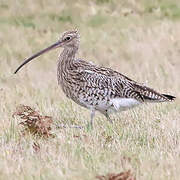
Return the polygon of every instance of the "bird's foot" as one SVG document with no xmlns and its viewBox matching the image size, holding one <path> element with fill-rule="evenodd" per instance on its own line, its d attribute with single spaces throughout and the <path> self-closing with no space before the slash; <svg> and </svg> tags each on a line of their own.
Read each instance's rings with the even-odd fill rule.
<svg viewBox="0 0 180 180">
<path fill-rule="evenodd" d="M 109 121 L 112 125 L 113 123 L 112 119 L 108 118 L 107 117 L 108 123 Z"/>
</svg>

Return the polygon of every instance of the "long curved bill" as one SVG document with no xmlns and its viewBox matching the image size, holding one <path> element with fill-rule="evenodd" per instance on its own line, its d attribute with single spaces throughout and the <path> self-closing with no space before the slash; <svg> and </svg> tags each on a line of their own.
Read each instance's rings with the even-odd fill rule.
<svg viewBox="0 0 180 180">
<path fill-rule="evenodd" d="M 15 71 L 14 74 L 15 74 L 26 64 L 31 61 L 35 58 L 53 49 L 60 47 L 62 42 L 60 41 L 57 42 L 46 48 L 35 54 L 29 58 L 24 61 Z"/>
</svg>

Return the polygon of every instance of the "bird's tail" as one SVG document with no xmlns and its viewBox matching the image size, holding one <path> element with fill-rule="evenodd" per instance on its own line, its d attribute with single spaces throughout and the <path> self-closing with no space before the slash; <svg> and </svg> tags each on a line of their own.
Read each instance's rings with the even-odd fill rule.
<svg viewBox="0 0 180 180">
<path fill-rule="evenodd" d="M 152 89 L 145 86 L 141 86 L 137 85 L 135 86 L 138 87 L 139 92 L 141 95 L 145 103 L 146 102 L 168 102 L 172 101 L 177 97 L 175 97 L 171 95 L 163 94 L 159 93 Z"/>
<path fill-rule="evenodd" d="M 153 96 L 153 94 L 150 96 L 143 95 L 144 101 L 147 102 L 170 102 L 174 100 L 176 98 L 174 96 L 163 94 L 161 94 L 157 93 L 159 94 L 154 94 Z"/>
<path fill-rule="evenodd" d="M 162 94 L 163 96 L 167 98 L 167 100 L 172 101 L 177 97 L 171 96 L 173 95 Z"/>
</svg>

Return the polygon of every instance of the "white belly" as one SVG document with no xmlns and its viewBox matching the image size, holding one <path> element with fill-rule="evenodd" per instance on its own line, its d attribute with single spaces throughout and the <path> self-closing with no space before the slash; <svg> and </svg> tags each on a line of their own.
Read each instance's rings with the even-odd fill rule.
<svg viewBox="0 0 180 180">
<path fill-rule="evenodd" d="M 136 100 L 137 99 L 129 98 L 113 98 L 115 99 L 111 99 L 111 102 L 113 106 L 111 106 L 110 112 L 111 110 L 116 112 L 120 111 L 124 111 L 128 109 L 129 109 L 141 104 L 142 103 Z"/>
<path fill-rule="evenodd" d="M 107 102 L 106 100 L 100 101 L 99 100 L 98 104 L 93 104 L 94 102 L 92 98 L 91 101 L 85 101 L 83 100 L 85 99 L 80 97 L 78 103 L 76 100 L 75 102 L 82 106 L 87 107 L 85 108 L 91 109 L 93 108 L 100 111 L 101 112 L 109 111 L 108 112 L 110 113 L 124 111 L 128 109 L 132 108 L 140 104 L 142 103 L 136 100 L 137 99 L 129 98 L 117 98 L 111 99 L 111 100 Z M 93 103 L 90 102 L 92 101 Z"/>
</svg>

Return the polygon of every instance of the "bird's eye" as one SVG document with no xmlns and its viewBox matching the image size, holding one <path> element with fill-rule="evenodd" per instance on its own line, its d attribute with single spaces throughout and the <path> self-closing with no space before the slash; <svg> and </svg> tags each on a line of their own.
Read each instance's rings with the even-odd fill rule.
<svg viewBox="0 0 180 180">
<path fill-rule="evenodd" d="M 71 38 L 72 37 L 68 36 L 63 40 L 67 41 L 71 39 Z"/>
</svg>

